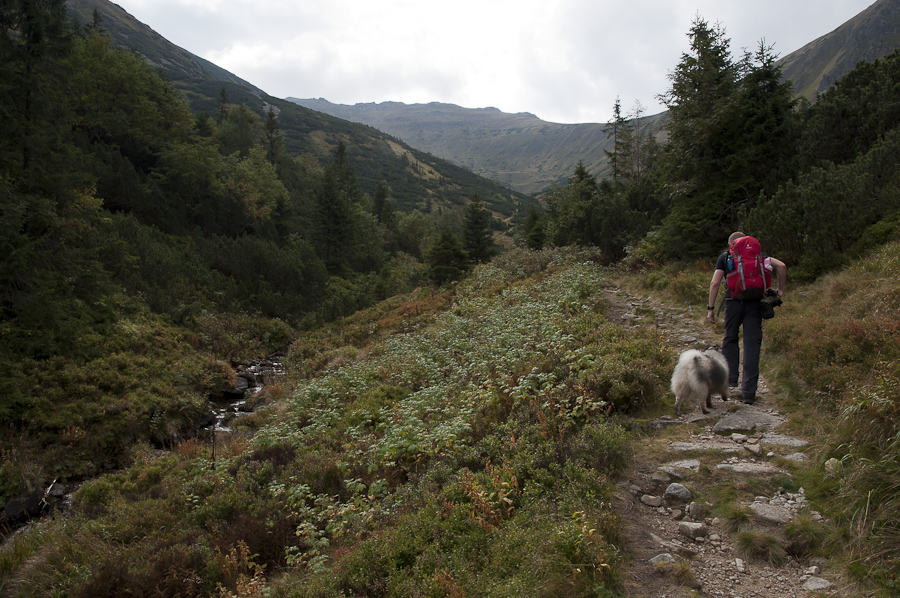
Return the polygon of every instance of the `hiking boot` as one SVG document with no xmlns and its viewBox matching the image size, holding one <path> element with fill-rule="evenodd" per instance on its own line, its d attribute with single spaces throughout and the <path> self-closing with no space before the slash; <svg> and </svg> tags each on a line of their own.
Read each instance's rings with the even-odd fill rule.
<svg viewBox="0 0 900 598">
<path fill-rule="evenodd" d="M 754 404 L 756 399 L 755 395 L 748 395 L 742 398 L 742 400 L 744 404 L 750 405 Z"/>
<path fill-rule="evenodd" d="M 724 397 L 727 401 L 729 398 L 737 400 L 743 400 L 744 398 L 743 393 L 739 387 L 729 387 L 728 397 Z"/>
</svg>

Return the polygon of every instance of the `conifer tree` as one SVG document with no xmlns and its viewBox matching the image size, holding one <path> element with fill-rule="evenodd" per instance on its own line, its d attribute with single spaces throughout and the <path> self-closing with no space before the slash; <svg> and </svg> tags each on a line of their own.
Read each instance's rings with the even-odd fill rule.
<svg viewBox="0 0 900 598">
<path fill-rule="evenodd" d="M 494 253 L 491 225 L 492 216 L 476 193 L 472 200 L 467 207 L 463 224 L 463 232 L 464 248 L 472 262 L 488 262 Z"/>
<path fill-rule="evenodd" d="M 567 245 L 575 243 L 589 243 L 588 223 L 591 211 L 597 200 L 598 185 L 595 177 L 589 173 L 580 159 L 565 186 L 554 185 L 547 199 L 548 215 L 547 240 L 556 245 Z"/>
<path fill-rule="evenodd" d="M 331 273 L 337 272 L 347 267 L 354 241 L 355 227 L 354 215 L 360 200 L 360 194 L 357 187 L 355 173 L 347 155 L 346 145 L 341 141 L 335 150 L 333 159 L 326 167 L 323 175 L 322 188 L 318 198 L 318 249 L 322 258 Z"/>
<path fill-rule="evenodd" d="M 527 211 L 526 217 L 522 225 L 521 234 L 526 247 L 536 250 L 542 249 L 545 242 L 546 215 L 539 210 L 536 206 L 530 205 Z"/>
<path fill-rule="evenodd" d="M 264 122 L 264 140 L 267 160 L 273 164 L 277 165 L 284 154 L 284 147 L 283 136 L 274 107 L 275 106 L 269 105 L 266 114 L 266 118 Z"/>
<path fill-rule="evenodd" d="M 373 198 L 373 212 L 379 223 L 390 229 L 394 228 L 396 224 L 396 215 L 390 201 L 389 196 L 390 190 L 386 181 L 382 179 L 377 182 L 375 192 Z"/>
<path fill-rule="evenodd" d="M 220 89 L 217 99 L 216 122 L 221 125 L 224 121 L 230 106 L 230 100 L 224 84 Z"/>
<path fill-rule="evenodd" d="M 439 237 L 431 248 L 425 253 L 425 262 L 429 278 L 438 286 L 459 278 L 466 269 L 467 265 L 467 256 L 457 235 L 448 227 L 444 227 L 440 232 Z"/>
<path fill-rule="evenodd" d="M 71 32 L 66 16 L 64 0 L 46 0 L 42 2 L 4 2 L 0 15 L 0 117 L 2 129 L 0 136 L 0 169 L 10 168 L 29 176 L 54 176 L 57 160 L 67 158 L 58 154 L 59 143 L 66 136 L 70 118 L 64 103 L 58 103 L 54 92 L 64 88 L 66 71 L 62 60 L 71 52 Z"/>
<path fill-rule="evenodd" d="M 607 138 L 612 137 L 613 141 L 613 151 L 603 150 L 606 156 L 612 172 L 612 176 L 614 185 L 618 184 L 621 177 L 621 172 L 620 157 L 625 149 L 623 140 L 627 137 L 626 129 L 630 126 L 622 113 L 620 97 L 617 97 L 614 104 L 612 120 L 608 123 L 607 134 Z"/>
<path fill-rule="evenodd" d="M 670 190 L 671 209 L 662 224 L 657 237 L 663 256 L 684 258 L 708 255 L 716 251 L 728 234 L 739 226 L 738 206 L 755 199 L 766 184 L 762 179 L 770 169 L 779 169 L 777 153 L 766 152 L 787 142 L 787 130 L 778 122 L 790 112 L 790 100 L 774 77 L 777 71 L 770 53 L 760 53 L 757 65 L 749 53 L 736 62 L 732 59 L 724 28 L 717 24 L 714 28 L 699 17 L 691 24 L 691 52 L 683 54 L 681 61 L 670 77 L 672 88 L 660 97 L 671 112 L 667 127 L 669 142 L 666 154 L 667 185 Z"/>
</svg>

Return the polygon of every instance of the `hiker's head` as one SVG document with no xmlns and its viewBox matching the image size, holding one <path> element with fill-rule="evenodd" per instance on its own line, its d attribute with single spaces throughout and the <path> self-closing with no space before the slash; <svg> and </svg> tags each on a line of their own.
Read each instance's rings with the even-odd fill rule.
<svg viewBox="0 0 900 598">
<path fill-rule="evenodd" d="M 736 240 L 745 236 L 747 236 L 742 232 L 736 231 L 729 236 L 728 243 L 730 249 Z"/>
</svg>

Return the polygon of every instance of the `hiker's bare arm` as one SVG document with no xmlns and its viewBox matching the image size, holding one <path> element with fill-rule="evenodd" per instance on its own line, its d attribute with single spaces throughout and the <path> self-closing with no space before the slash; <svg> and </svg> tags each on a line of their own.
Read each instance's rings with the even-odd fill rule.
<svg viewBox="0 0 900 598">
<path fill-rule="evenodd" d="M 716 269 L 711 281 L 709 291 L 709 299 L 708 308 L 710 307 L 714 308 L 716 299 L 718 295 L 719 289 L 725 274 L 724 270 Z M 715 323 L 715 311 L 712 309 L 707 309 L 707 319 L 711 322 Z"/>
<path fill-rule="evenodd" d="M 786 265 L 781 261 L 775 258 L 769 258 L 773 269 L 774 269 L 777 277 L 778 285 L 777 289 L 780 296 L 784 294 L 786 286 Z"/>
</svg>

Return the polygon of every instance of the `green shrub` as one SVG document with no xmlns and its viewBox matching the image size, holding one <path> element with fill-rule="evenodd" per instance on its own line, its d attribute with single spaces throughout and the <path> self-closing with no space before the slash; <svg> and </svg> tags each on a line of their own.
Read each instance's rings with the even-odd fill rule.
<svg viewBox="0 0 900 598">
<path fill-rule="evenodd" d="M 691 305 L 703 304 L 708 303 L 709 285 L 714 269 L 714 261 L 698 261 L 690 263 L 680 262 L 671 263 L 652 270 L 634 278 L 642 288 L 656 295 L 666 296 L 667 301 L 685 303 Z M 718 256 L 710 256 L 710 260 L 714 260 Z"/>
</svg>

